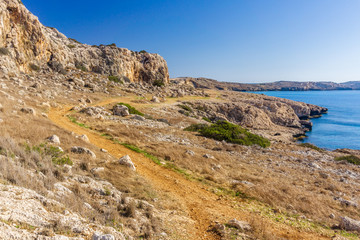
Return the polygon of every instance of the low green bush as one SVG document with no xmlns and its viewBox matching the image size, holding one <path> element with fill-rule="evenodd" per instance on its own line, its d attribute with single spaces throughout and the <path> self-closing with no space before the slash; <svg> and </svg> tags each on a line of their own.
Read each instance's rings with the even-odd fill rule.
<svg viewBox="0 0 360 240">
<path fill-rule="evenodd" d="M 208 127 L 208 125 L 206 124 L 193 124 L 188 127 L 183 130 L 185 131 L 198 132 L 202 129 L 206 127 Z"/>
<path fill-rule="evenodd" d="M 144 54 L 142 53 L 147 53 L 147 51 L 143 50 L 142 50 L 138 53 Z"/>
<path fill-rule="evenodd" d="M 317 151 L 322 152 L 324 151 L 324 149 L 317 147 L 317 146 L 310 143 L 301 143 L 300 146 L 313 149 Z"/>
<path fill-rule="evenodd" d="M 153 86 L 162 87 L 165 85 L 164 81 L 160 79 L 158 79 L 153 82 Z"/>
<path fill-rule="evenodd" d="M 59 147 L 57 147 L 50 145 L 45 144 L 42 144 L 38 145 L 31 147 L 27 145 L 25 149 L 29 152 L 34 151 L 44 156 L 50 156 L 53 163 L 57 165 L 65 165 L 63 164 L 73 165 L 73 163 L 70 158 L 66 155 L 64 153 Z"/>
<path fill-rule="evenodd" d="M 239 126 L 226 121 L 219 121 L 211 125 L 201 124 L 192 125 L 184 130 L 190 131 L 194 131 L 199 132 L 201 136 L 202 136 L 220 141 L 224 141 L 241 145 L 248 145 L 246 146 L 254 145 L 258 145 L 265 148 L 270 146 L 270 141 L 267 139 L 255 134 L 251 133 L 245 129 Z"/>
<path fill-rule="evenodd" d="M 358 165 L 360 165 L 360 158 L 356 156 L 352 155 L 348 155 L 346 156 L 336 157 L 335 160 L 338 161 L 346 161 L 353 164 Z"/>
<path fill-rule="evenodd" d="M 118 103 L 118 105 L 122 105 L 127 107 L 129 111 L 130 114 L 135 114 L 137 115 L 144 116 L 144 114 L 136 109 L 137 108 L 132 107 L 130 104 L 122 103 Z"/>
<path fill-rule="evenodd" d="M 206 122 L 212 123 L 212 122 L 209 118 L 205 117 L 201 118 L 205 121 L 208 121 Z"/>
<path fill-rule="evenodd" d="M 75 45 L 71 44 L 67 45 L 67 47 L 71 49 L 77 47 Z"/>
</svg>

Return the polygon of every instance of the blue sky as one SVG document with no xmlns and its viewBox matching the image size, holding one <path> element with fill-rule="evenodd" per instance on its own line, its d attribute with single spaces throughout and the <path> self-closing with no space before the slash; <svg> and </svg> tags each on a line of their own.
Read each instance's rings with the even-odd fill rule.
<svg viewBox="0 0 360 240">
<path fill-rule="evenodd" d="M 149 52 L 158 53 L 167 60 L 171 77 L 186 76 L 211 78 L 223 81 L 244 82 L 266 82 L 282 80 L 301 81 L 333 81 L 340 82 L 360 79 L 360 0 L 182 0 L 105 0 L 101 1 L 67 0 L 58 1 L 32 0 L 23 0 L 24 4 L 47 26 L 55 27 L 67 36 L 88 44 L 106 44 L 115 43 L 119 46 L 138 51 L 143 49 Z"/>
</svg>

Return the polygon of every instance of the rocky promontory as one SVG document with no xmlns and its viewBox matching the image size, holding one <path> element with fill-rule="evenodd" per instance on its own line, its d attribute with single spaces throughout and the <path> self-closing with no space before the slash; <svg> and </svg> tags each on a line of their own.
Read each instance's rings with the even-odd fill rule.
<svg viewBox="0 0 360 240">
<path fill-rule="evenodd" d="M 144 51 L 136 52 L 123 48 L 119 48 L 114 44 L 106 46 L 92 46 L 78 42 L 74 39 L 68 38 L 54 28 L 46 27 L 39 22 L 38 18 L 28 11 L 21 1 L 15 0 L 4 0 L 0 2 L 0 62 L 2 71 L 9 73 L 15 73 L 23 72 L 28 73 L 42 71 L 53 71 L 62 73 L 66 73 L 66 69 L 71 68 L 77 68 L 85 71 L 89 71 L 112 76 L 116 76 L 124 81 L 153 83 L 155 81 L 168 82 L 169 78 L 168 70 L 166 61 L 159 54 L 151 54 Z"/>
<path fill-rule="evenodd" d="M 171 79 L 172 81 L 185 83 L 191 85 L 199 89 L 215 89 L 219 90 L 240 91 L 312 91 L 335 90 L 360 90 L 360 81 L 353 81 L 341 83 L 329 82 L 306 82 L 284 81 L 280 81 L 269 83 L 253 83 L 249 84 L 245 83 L 227 82 L 223 82 L 211 79 L 205 78 L 201 78 L 182 77 L 178 78 Z"/>
</svg>

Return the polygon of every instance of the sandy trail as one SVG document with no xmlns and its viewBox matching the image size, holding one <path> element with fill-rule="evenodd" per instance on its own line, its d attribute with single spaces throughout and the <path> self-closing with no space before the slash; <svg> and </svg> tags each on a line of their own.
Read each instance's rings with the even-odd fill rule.
<svg viewBox="0 0 360 240">
<path fill-rule="evenodd" d="M 48 115 L 50 120 L 63 129 L 74 132 L 77 134 L 86 134 L 92 144 L 100 148 L 107 149 L 110 154 L 118 158 L 125 155 L 129 155 L 136 166 L 138 174 L 142 176 L 157 190 L 171 195 L 181 203 L 186 209 L 187 213 L 195 223 L 192 232 L 189 233 L 189 239 L 199 240 L 202 239 L 207 240 L 220 239 L 218 236 L 209 231 L 209 226 L 216 221 L 223 222 L 235 218 L 240 219 L 247 219 L 249 213 L 233 208 L 233 202 L 226 199 L 220 199 L 217 195 L 207 191 L 201 183 L 188 180 L 181 175 L 173 171 L 158 165 L 141 154 L 132 151 L 101 136 L 92 130 L 83 128 L 71 122 L 66 116 L 69 112 L 69 107 L 58 109 L 51 109 Z M 328 239 L 312 233 L 300 233 L 299 231 L 286 226 L 275 224 L 270 221 L 268 226 L 275 235 L 280 236 L 286 239 Z M 111 103 L 118 102 L 121 98 L 114 98 L 112 99 L 106 99 L 102 102 L 95 105 L 106 105 Z"/>
</svg>

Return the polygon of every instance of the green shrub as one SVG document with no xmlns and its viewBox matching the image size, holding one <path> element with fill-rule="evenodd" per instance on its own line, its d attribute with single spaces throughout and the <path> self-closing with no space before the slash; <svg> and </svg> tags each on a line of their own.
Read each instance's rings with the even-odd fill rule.
<svg viewBox="0 0 360 240">
<path fill-rule="evenodd" d="M 67 47 L 71 49 L 77 47 L 75 45 L 71 44 L 67 45 Z"/>
<path fill-rule="evenodd" d="M 143 50 L 142 50 L 138 53 L 144 54 L 142 53 L 147 53 L 147 51 Z"/>
<path fill-rule="evenodd" d="M 177 106 L 181 108 L 184 110 L 189 112 L 193 112 L 193 110 L 190 106 L 186 105 L 184 105 L 181 104 Z"/>
<path fill-rule="evenodd" d="M 3 47 L 1 48 L 0 49 L 0 55 L 9 55 L 10 53 L 8 49 Z"/>
<path fill-rule="evenodd" d="M 111 43 L 113 44 L 106 45 L 108 46 L 117 47 L 115 43 Z"/>
<path fill-rule="evenodd" d="M 130 105 L 125 103 L 118 103 L 118 105 L 122 105 L 127 107 L 129 111 L 130 114 L 135 114 L 137 115 L 144 116 L 144 114 L 136 109 Z"/>
<path fill-rule="evenodd" d="M 114 82 L 123 84 L 123 83 L 118 76 L 108 76 L 109 81 L 113 81 Z"/>
<path fill-rule="evenodd" d="M 212 123 L 212 122 L 209 118 L 205 117 L 201 118 L 205 121 L 208 121 L 206 122 Z"/>
<path fill-rule="evenodd" d="M 156 86 L 161 87 L 165 85 L 164 81 L 159 79 L 158 79 L 153 82 L 153 86 Z"/>
<path fill-rule="evenodd" d="M 356 165 L 360 165 L 360 158 L 356 156 L 352 155 L 348 155 L 346 156 L 336 157 L 335 160 L 338 161 L 344 161 L 344 160 L 348 162 Z"/>
<path fill-rule="evenodd" d="M 73 165 L 73 163 L 70 158 L 66 155 L 64 155 L 64 152 L 58 147 L 57 147 L 50 145 L 45 144 L 42 144 L 38 145 L 31 147 L 27 145 L 25 149 L 29 152 L 34 151 L 39 153 L 40 155 L 45 156 L 50 156 L 53 163 L 57 165 L 65 165 L 63 164 Z"/>
<path fill-rule="evenodd" d="M 31 70 L 39 72 L 37 71 L 40 71 L 40 67 L 32 63 L 30 63 L 29 66 Z"/>
<path fill-rule="evenodd" d="M 220 141 L 224 141 L 237 144 L 250 146 L 256 144 L 262 147 L 267 147 L 271 145 L 269 140 L 258 135 L 253 134 L 237 125 L 231 123 L 226 121 L 218 121 L 218 122 L 210 125 L 210 126 L 203 124 L 194 125 L 190 126 L 187 130 L 193 130 L 199 132 L 202 136 Z"/>
<path fill-rule="evenodd" d="M 206 127 L 208 127 L 208 125 L 206 124 L 193 124 L 188 127 L 183 130 L 185 131 L 198 132 L 202 129 Z"/>
<path fill-rule="evenodd" d="M 301 143 L 300 146 L 313 149 L 317 151 L 322 152 L 325 150 L 323 149 L 318 147 L 310 143 Z"/>
</svg>

